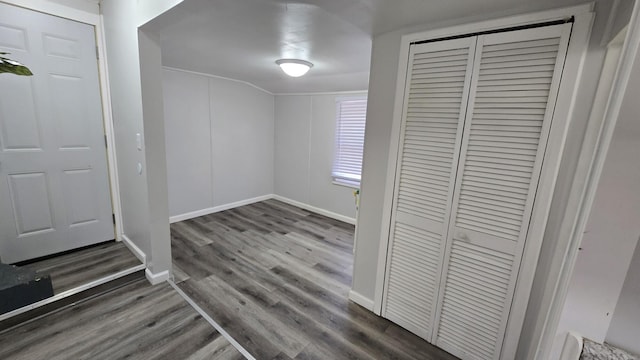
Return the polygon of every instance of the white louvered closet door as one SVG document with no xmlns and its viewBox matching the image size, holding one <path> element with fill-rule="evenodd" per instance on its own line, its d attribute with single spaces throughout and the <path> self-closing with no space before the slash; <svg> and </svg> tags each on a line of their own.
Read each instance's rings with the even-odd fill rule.
<svg viewBox="0 0 640 360">
<path fill-rule="evenodd" d="M 431 339 L 447 227 L 461 140 L 470 83 L 476 38 L 467 38 L 443 42 L 437 42 L 412 46 L 409 59 L 409 74 L 405 91 L 405 99 L 395 189 L 387 264 L 385 293 L 383 297 L 383 316 L 426 339 Z"/>
<path fill-rule="evenodd" d="M 444 285 L 439 295 L 434 341 L 436 345 L 463 359 L 499 359 L 535 197 L 571 29 L 571 24 L 560 25 L 478 36 L 472 83 L 454 196 L 442 277 Z"/>
</svg>

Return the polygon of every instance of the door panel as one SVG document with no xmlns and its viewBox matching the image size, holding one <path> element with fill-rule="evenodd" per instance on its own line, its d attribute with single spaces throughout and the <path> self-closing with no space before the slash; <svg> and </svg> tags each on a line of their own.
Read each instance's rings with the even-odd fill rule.
<svg viewBox="0 0 640 360">
<path fill-rule="evenodd" d="M 70 149 L 81 150 L 90 150 L 89 143 L 91 139 L 90 129 L 92 124 L 86 121 L 87 118 L 86 109 L 80 106 L 69 107 L 68 104 L 78 103 L 82 104 L 87 99 L 83 92 L 83 79 L 75 76 L 68 76 L 52 74 L 49 80 L 49 88 L 51 92 L 52 108 L 57 145 L 60 150 Z"/>
<path fill-rule="evenodd" d="M 440 294 L 434 339 L 436 345 L 463 359 L 495 359 L 499 358 L 529 224 L 553 113 L 571 28 L 571 24 L 553 26 L 479 36 L 457 177 L 442 276 L 443 290 Z"/>
<path fill-rule="evenodd" d="M 390 243 L 383 301 L 383 316 L 395 322 L 425 339 L 431 340 L 447 226 L 449 219 L 450 200 L 452 196 L 471 74 L 475 44 L 475 37 L 451 41 L 416 45 L 411 48 L 405 99 L 392 219 Z"/>
<path fill-rule="evenodd" d="M 48 179 L 46 173 L 28 173 L 26 174 L 13 174 L 8 176 L 11 200 L 17 231 L 19 237 L 27 236 L 32 234 L 53 231 L 53 220 L 50 199 Z"/>
<path fill-rule="evenodd" d="M 65 38 L 51 34 L 44 34 L 43 39 L 43 49 L 46 56 L 59 57 L 74 60 L 78 60 L 82 58 L 82 51 L 81 53 L 82 46 L 77 39 L 73 39 Z"/>
<path fill-rule="evenodd" d="M 63 170 L 63 185 L 64 183 L 63 191 L 66 207 L 67 216 L 70 227 L 86 225 L 90 222 L 98 221 L 99 215 L 97 192 L 95 174 L 91 169 L 80 169 L 78 170 Z"/>
<path fill-rule="evenodd" d="M 0 75 L 0 256 L 4 262 L 11 263 L 47 255 L 113 239 L 114 235 L 98 74 L 94 28 L 88 25 L 0 3 L 0 51 L 10 52 L 10 57 L 26 64 L 34 74 L 31 78 L 5 74 Z"/>
<path fill-rule="evenodd" d="M 0 148 L 3 151 L 20 150 L 41 150 L 42 145 L 41 140 L 41 128 L 36 113 L 35 99 L 33 88 L 34 83 L 31 79 L 3 74 L 0 90 Z"/>
<path fill-rule="evenodd" d="M 26 42 L 26 31 L 20 27 L 16 27 L 6 24 L 2 24 L 0 27 L 0 46 L 5 49 L 10 50 L 21 50 L 25 51 L 27 49 Z"/>
</svg>

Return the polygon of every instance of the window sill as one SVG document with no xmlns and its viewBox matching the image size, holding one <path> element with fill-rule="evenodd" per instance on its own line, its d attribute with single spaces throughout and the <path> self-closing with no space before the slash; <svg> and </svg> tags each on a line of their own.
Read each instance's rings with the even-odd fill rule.
<svg viewBox="0 0 640 360">
<path fill-rule="evenodd" d="M 331 182 L 335 185 L 346 187 L 356 190 L 359 190 L 360 186 L 360 184 L 346 181 L 344 181 L 337 179 L 335 179 Z"/>
</svg>

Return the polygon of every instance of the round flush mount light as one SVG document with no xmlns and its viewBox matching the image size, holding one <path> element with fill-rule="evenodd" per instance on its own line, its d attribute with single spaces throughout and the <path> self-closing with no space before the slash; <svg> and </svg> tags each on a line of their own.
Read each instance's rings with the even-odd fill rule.
<svg viewBox="0 0 640 360">
<path fill-rule="evenodd" d="M 311 67 L 313 67 L 312 63 L 308 61 L 297 59 L 280 59 L 276 60 L 276 64 L 280 66 L 284 73 L 292 77 L 298 77 L 302 76 L 308 72 Z"/>
</svg>

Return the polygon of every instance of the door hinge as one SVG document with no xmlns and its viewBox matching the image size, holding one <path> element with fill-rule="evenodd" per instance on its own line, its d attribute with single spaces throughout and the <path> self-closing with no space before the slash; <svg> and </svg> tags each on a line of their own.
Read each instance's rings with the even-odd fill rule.
<svg viewBox="0 0 640 360">
<path fill-rule="evenodd" d="M 99 51 L 98 46 L 95 47 L 96 55 L 96 59 L 99 59 Z"/>
<path fill-rule="evenodd" d="M 112 214 L 112 221 L 115 226 L 116 223 L 116 218 L 115 214 Z"/>
<path fill-rule="evenodd" d="M 108 143 L 107 136 L 105 133 L 104 137 L 105 147 L 108 147 Z"/>
</svg>

